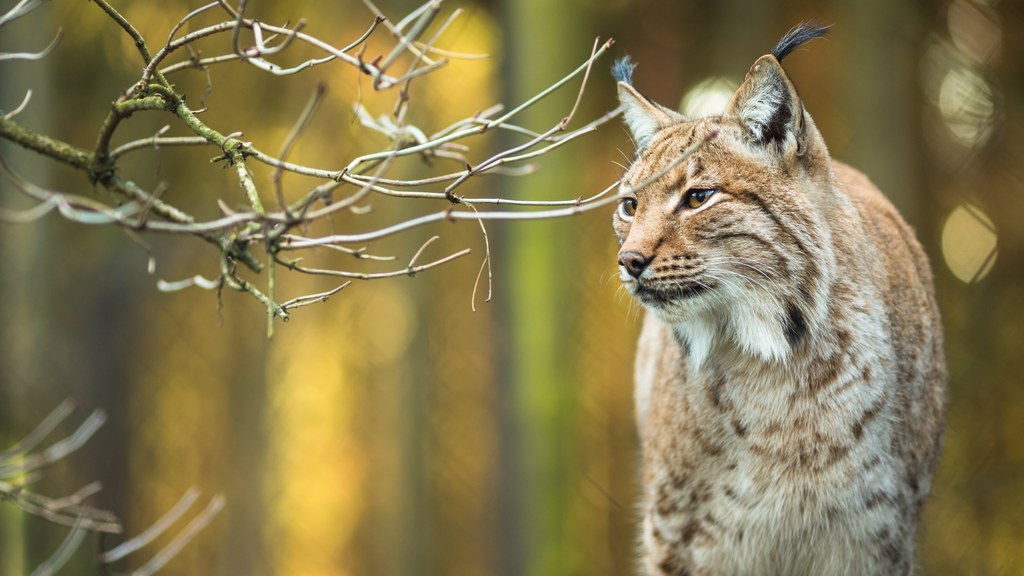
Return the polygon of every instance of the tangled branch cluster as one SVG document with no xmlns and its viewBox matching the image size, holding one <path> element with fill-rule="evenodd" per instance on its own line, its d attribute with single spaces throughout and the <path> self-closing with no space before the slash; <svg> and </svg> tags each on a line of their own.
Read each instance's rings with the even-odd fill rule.
<svg viewBox="0 0 1024 576">
<path fill-rule="evenodd" d="M 95 508 L 85 502 L 103 488 L 99 482 L 91 482 L 69 496 L 56 498 L 35 492 L 29 488 L 41 475 L 44 468 L 60 461 L 82 447 L 105 422 L 107 416 L 100 410 L 93 411 L 73 433 L 40 450 L 39 446 L 76 409 L 72 401 L 65 401 L 38 424 L 35 429 L 9 449 L 0 452 L 0 497 L 27 512 L 57 524 L 72 528 L 50 557 L 32 572 L 32 576 L 48 576 L 56 573 L 66 564 L 88 533 L 119 534 L 123 531 L 119 519 L 111 512 Z M 99 564 L 108 570 L 156 539 L 182 518 L 200 496 L 193 487 L 164 516 L 140 534 L 99 555 Z M 176 534 L 167 545 L 147 561 L 130 573 L 134 576 L 148 576 L 159 570 L 216 517 L 224 505 L 224 498 L 218 494 Z"/>
<path fill-rule="evenodd" d="M 409 86 L 415 79 L 438 70 L 452 57 L 473 57 L 435 48 L 434 43 L 459 14 L 458 9 L 428 34 L 441 11 L 440 0 L 430 0 L 392 25 L 369 0 L 364 0 L 371 12 L 366 32 L 341 48 L 305 32 L 305 20 L 292 27 L 270 25 L 246 16 L 246 0 L 233 6 L 226 0 L 215 0 L 185 15 L 171 30 L 164 44 L 153 54 L 139 32 L 105 0 L 92 0 L 132 39 L 145 66 L 139 78 L 114 103 L 98 131 L 94 150 L 84 150 L 20 125 L 14 118 L 29 102 L 31 91 L 19 107 L 0 117 L 0 136 L 84 172 L 92 184 L 108 190 L 116 201 L 107 203 L 85 196 L 42 189 L 17 175 L 0 158 L 0 165 L 17 188 L 39 202 L 34 208 L 18 212 L 0 209 L 0 221 L 31 222 L 51 212 L 83 224 L 120 226 L 130 232 L 197 236 L 218 248 L 220 276 L 212 280 L 199 276 L 176 282 L 159 282 L 160 290 L 171 291 L 193 286 L 219 290 L 225 286 L 252 295 L 266 307 L 270 331 L 275 317 L 287 320 L 292 309 L 326 300 L 354 279 L 375 279 L 414 274 L 469 254 L 468 248 L 428 262 L 419 261 L 433 237 L 416 250 L 405 266 L 386 273 L 369 273 L 302 266 L 300 253 L 319 246 L 365 258 L 390 259 L 365 253 L 366 243 L 441 220 L 477 220 L 487 247 L 485 221 L 499 219 L 535 219 L 568 216 L 615 202 L 614 185 L 590 197 L 551 201 L 499 198 L 469 198 L 460 189 L 469 179 L 486 174 L 524 175 L 532 172 L 530 161 L 587 133 L 616 116 L 618 109 L 570 130 L 592 65 L 613 43 L 596 41 L 589 57 L 575 70 L 511 110 L 496 104 L 432 133 L 408 122 Z M 393 113 L 377 118 L 357 103 L 355 111 L 363 127 L 388 136 L 390 148 L 358 156 L 343 166 L 321 168 L 289 160 L 289 153 L 325 96 L 322 88 L 315 91 L 278 154 L 270 154 L 242 138 L 243 132 L 220 129 L 199 117 L 204 110 L 192 110 L 169 78 L 183 70 L 204 70 L 227 61 L 239 61 L 270 74 L 285 76 L 333 62 L 352 67 L 370 79 L 374 90 L 395 92 Z M 241 212 L 220 200 L 221 216 L 200 221 L 168 199 L 166 184 L 149 191 L 119 175 L 118 165 L 135 150 L 181 146 L 212 146 L 219 151 L 216 159 L 232 169 L 249 207 Z M 371 194 L 444 204 L 422 215 L 367 232 L 308 236 L 309 224 L 347 211 L 359 215 Z M 573 110 L 553 126 L 537 130 L 514 124 L 517 115 L 582 75 Z M 274 284 L 278 265 L 298 273 L 333 276 L 346 281 L 331 291 L 279 301 Z M 169 136 L 170 125 L 152 136 L 112 147 L 114 133 L 135 114 L 168 113 L 191 135 Z M 468 160 L 469 141 L 493 129 L 520 133 L 526 140 L 474 164 Z M 387 171 L 394 163 L 412 156 L 447 161 L 460 168 L 449 173 L 413 179 L 388 178 Z M 294 202 L 287 202 L 280 180 L 285 171 L 321 179 Z M 273 62 L 275 57 L 296 43 L 306 43 L 324 54 L 287 68 Z M 392 51 L 367 60 L 364 43 L 383 25 L 395 40 Z M 232 53 L 201 58 L 195 44 L 215 35 L 231 35 Z M 257 185 L 250 167 L 254 161 L 273 167 L 273 204 Z M 208 11 L 222 12 L 224 21 L 179 35 L 191 18 Z M 2 27 L 37 7 L 41 0 L 23 0 L 0 19 Z M 42 58 L 60 40 L 61 33 L 42 53 L 0 53 L 0 60 Z M 257 273 L 267 269 L 265 286 L 258 286 L 239 275 L 239 264 Z M 476 280 L 489 265 L 489 247 Z M 188 55 L 172 63 L 184 51 Z"/>
</svg>

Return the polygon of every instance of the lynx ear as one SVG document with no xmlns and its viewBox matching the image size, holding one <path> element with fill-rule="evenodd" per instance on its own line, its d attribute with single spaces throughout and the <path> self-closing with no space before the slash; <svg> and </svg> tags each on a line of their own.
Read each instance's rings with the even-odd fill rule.
<svg viewBox="0 0 1024 576">
<path fill-rule="evenodd" d="M 755 142 L 762 144 L 779 144 L 784 151 L 791 145 L 800 144 L 803 134 L 803 108 L 796 91 L 775 56 L 765 55 L 758 59 L 748 73 L 743 83 L 734 95 L 727 106 L 725 115 L 738 119 L 747 129 Z"/>
<path fill-rule="evenodd" d="M 794 27 L 780 40 L 771 53 L 758 59 L 747 74 L 744 81 L 727 106 L 726 115 L 736 118 L 747 128 L 755 141 L 764 144 L 779 144 L 782 150 L 788 150 L 790 145 L 795 144 L 799 154 L 805 150 L 804 133 L 805 124 L 803 106 L 792 83 L 781 66 L 781 60 L 805 42 L 825 36 L 830 28 L 807 22 L 803 22 Z"/>
<path fill-rule="evenodd" d="M 653 138 L 658 131 L 669 126 L 676 124 L 685 120 L 681 114 L 653 102 L 638 92 L 632 85 L 632 71 L 634 66 L 627 56 L 616 62 L 613 67 L 613 73 L 618 82 L 617 86 L 618 96 L 623 109 L 624 120 L 630 130 L 638 151 L 642 151 Z"/>
</svg>

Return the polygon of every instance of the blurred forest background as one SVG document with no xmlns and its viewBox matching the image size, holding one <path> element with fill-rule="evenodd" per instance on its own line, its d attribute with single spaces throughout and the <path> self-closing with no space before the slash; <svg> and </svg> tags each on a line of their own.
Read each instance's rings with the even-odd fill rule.
<svg viewBox="0 0 1024 576">
<path fill-rule="evenodd" d="M 265 310 L 250 297 L 226 290 L 221 311 L 212 291 L 157 292 L 155 280 L 217 274 L 209 246 L 195 240 L 148 236 L 158 261 L 156 275 L 146 274 L 146 253 L 117 229 L 76 225 L 53 215 L 29 225 L 0 224 L 0 448 L 14 443 L 67 396 L 76 399 L 83 414 L 102 406 L 110 419 L 85 448 L 46 473 L 36 487 L 59 496 L 97 478 L 105 485 L 94 503 L 119 513 L 131 535 L 151 524 L 190 486 L 227 497 L 226 510 L 164 570 L 166 574 L 257 574 L 514 576 L 628 574 L 634 572 L 638 454 L 632 408 L 632 359 L 641 313 L 617 285 L 609 209 L 570 219 L 488 224 L 495 273 L 494 300 L 472 312 L 469 303 L 484 247 L 477 225 L 445 223 L 376 244 L 374 250 L 407 255 L 435 232 L 447 248 L 472 246 L 472 256 L 413 277 L 354 284 L 327 302 L 299 310 L 267 340 Z M 516 103 L 544 88 L 587 58 L 594 36 L 617 38 L 613 54 L 598 63 L 580 117 L 590 119 L 615 107 L 613 83 L 606 71 L 613 57 L 629 52 L 638 64 L 635 85 L 659 102 L 698 112 L 719 107 L 753 62 L 798 20 L 834 24 L 831 36 L 789 57 L 785 65 L 835 156 L 865 171 L 907 216 L 932 259 L 946 330 L 952 396 L 945 450 L 919 535 L 917 574 L 1024 574 L 1024 174 L 1024 5 L 1011 0 L 891 1 L 449 0 L 467 12 L 439 42 L 444 48 L 492 54 L 487 61 L 457 61 L 417 83 L 410 112 L 416 124 L 434 130 L 495 102 Z M 37 50 L 63 25 L 65 37 L 46 60 L 0 64 L 0 108 L 12 110 L 30 87 L 35 95 L 19 122 L 89 149 L 111 101 L 137 78 L 141 65 L 128 38 L 91 2 L 56 1 L 2 30 L 0 50 Z M 245 138 L 277 147 L 318 82 L 328 85 L 328 98 L 294 154 L 328 167 L 386 143 L 353 120 L 359 82 L 352 67 L 327 65 L 282 80 L 237 64 L 214 67 L 212 94 L 201 72 L 184 72 L 176 80 L 194 104 L 205 98 L 207 122 L 245 128 Z M 469 193 L 561 200 L 594 193 L 618 178 L 632 146 L 616 121 L 543 158 L 540 172 L 521 178 L 488 176 L 469 183 Z M 176 197 L 229 197 L 238 191 L 230 173 L 208 163 L 209 149 L 138 152 L 128 175 L 150 188 L 167 178 Z M 308 30 L 343 44 L 364 31 L 372 16 L 361 3 L 252 0 L 249 13 L 272 24 L 307 17 Z M 27 574 L 56 548 L 67 531 L 0 502 L 0 574 Z M 90 194 L 84 175 L 0 141 L 0 155 L 31 181 L 58 190 Z M 112 3 L 156 46 L 196 2 L 123 0 Z M 530 121 L 549 127 L 569 110 L 576 91 L 569 88 L 530 112 Z M 427 200 L 376 202 L 378 215 L 409 217 L 444 207 Z M 329 290 L 332 280 L 282 275 L 283 289 L 296 294 Z M 82 546 L 65 573 L 94 574 L 95 546 Z M 169 119 L 135 118 L 121 138 L 149 136 Z M 364 85 L 363 101 L 374 115 L 389 112 L 393 96 L 376 97 Z M 381 0 L 380 9 L 397 19 L 417 6 L 412 0 Z M 0 204 L 14 209 L 31 205 L 3 179 Z M 382 28 L 366 54 L 389 50 L 391 39 Z M 293 174 L 285 183 L 301 191 L 307 182 Z M 220 38 L 213 53 L 229 52 L 229 39 Z M 269 169 L 256 172 L 269 190 Z"/>
</svg>

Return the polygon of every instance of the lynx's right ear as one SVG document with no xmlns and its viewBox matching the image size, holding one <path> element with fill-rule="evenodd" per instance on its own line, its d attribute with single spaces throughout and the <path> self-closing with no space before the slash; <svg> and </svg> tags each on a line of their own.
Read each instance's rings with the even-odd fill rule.
<svg viewBox="0 0 1024 576">
<path fill-rule="evenodd" d="M 618 96 L 623 109 L 623 114 L 625 122 L 629 128 L 637 148 L 638 153 L 644 149 L 658 131 L 666 127 L 676 124 L 685 120 L 681 114 L 657 104 L 640 94 L 632 85 L 632 72 L 635 66 L 627 56 L 617 60 L 613 66 L 613 74 L 618 82 Z"/>
<path fill-rule="evenodd" d="M 805 122 L 803 106 L 795 88 L 780 63 L 792 51 L 807 41 L 825 36 L 829 28 L 806 23 L 801 23 L 789 31 L 779 42 L 770 54 L 763 56 L 756 61 L 747 74 L 743 83 L 735 93 L 727 106 L 725 115 L 738 119 L 756 143 L 779 145 L 784 151 L 793 145 L 800 154 L 805 150 Z"/>
</svg>

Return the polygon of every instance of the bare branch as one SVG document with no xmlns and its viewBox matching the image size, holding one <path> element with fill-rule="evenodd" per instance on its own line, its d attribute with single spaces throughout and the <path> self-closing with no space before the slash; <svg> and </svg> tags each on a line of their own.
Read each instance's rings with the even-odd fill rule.
<svg viewBox="0 0 1024 576">
<path fill-rule="evenodd" d="M 339 292 L 350 285 L 352 281 L 348 281 L 335 288 L 326 292 L 302 296 L 293 299 L 286 302 L 281 305 L 283 309 L 287 310 L 317 303 L 326 302 L 329 297 Z"/>
<path fill-rule="evenodd" d="M 21 112 L 26 108 L 32 96 L 32 90 L 28 89 L 22 102 L 13 110 L 5 114 L 4 118 L 9 120 L 14 117 Z"/>
<path fill-rule="evenodd" d="M 200 495 L 199 491 L 193 487 L 188 490 L 177 503 L 152 525 L 137 536 L 126 541 L 114 548 L 101 554 L 99 558 L 101 563 L 108 564 L 118 561 L 148 544 L 162 534 L 174 523 L 184 515 Z"/>
<path fill-rule="evenodd" d="M 276 46 L 270 47 L 264 42 L 262 32 L 262 24 L 256 21 L 253 22 L 252 30 L 255 38 L 256 46 L 244 51 L 246 57 L 251 56 L 269 56 L 280 52 L 284 50 L 289 46 L 295 38 L 295 35 L 305 27 L 306 23 L 305 19 L 300 19 L 292 30 L 287 34 L 282 42 Z"/>
<path fill-rule="evenodd" d="M 343 52 L 348 52 L 360 45 L 368 39 L 380 24 L 386 20 L 386 17 L 382 15 L 376 15 L 370 26 L 362 35 L 340 50 Z"/>
<path fill-rule="evenodd" d="M 390 278 L 402 276 L 414 276 L 418 272 L 438 266 L 467 255 L 471 253 L 471 249 L 467 248 L 426 264 L 414 265 L 414 258 L 410 265 L 403 269 L 381 273 L 363 273 L 337 270 L 310 268 L 299 265 L 296 261 L 289 261 L 278 259 L 279 263 L 289 268 L 306 274 L 332 276 L 366 280 L 372 280 Z"/>
<path fill-rule="evenodd" d="M 41 51 L 33 53 L 29 52 L 11 53 L 0 53 L 0 61 L 9 60 L 39 60 L 46 57 L 56 46 L 59 43 L 63 36 L 63 30 L 59 28 L 57 33 L 53 40 Z"/>
<path fill-rule="evenodd" d="M 146 65 L 137 81 L 123 91 L 98 130 L 94 151 L 85 151 L 24 128 L 11 119 L 18 110 L 0 117 L 0 136 L 83 171 L 91 182 L 113 193 L 114 200 L 101 202 L 93 196 L 56 192 L 35 186 L 0 165 L 18 189 L 38 202 L 21 212 L 0 208 L 0 221 L 29 223 L 54 212 L 77 223 L 120 226 L 151 255 L 149 270 L 153 270 L 152 252 L 140 234 L 155 233 L 198 236 L 218 248 L 219 277 L 197 275 L 178 281 L 157 281 L 157 290 L 175 291 L 193 287 L 219 290 L 224 286 L 249 294 L 266 306 L 268 318 L 288 319 L 288 309 L 323 301 L 343 288 L 277 303 L 277 263 L 301 273 L 371 279 L 411 275 L 470 253 L 467 248 L 426 264 L 417 264 L 433 239 L 420 246 L 406 268 L 383 272 L 338 269 L 337 265 L 314 268 L 281 258 L 281 253 L 323 246 L 364 261 L 394 259 L 367 253 L 365 242 L 440 221 L 475 220 L 483 236 L 484 257 L 473 289 L 473 301 L 485 268 L 491 286 L 490 243 L 484 220 L 513 220 L 564 217 L 596 209 L 616 201 L 608 188 L 587 199 L 539 200 L 497 197 L 461 198 L 454 192 L 472 177 L 494 174 L 523 176 L 535 172 L 538 158 L 591 132 L 620 113 L 616 109 L 570 131 L 567 127 L 579 111 L 593 64 L 613 43 L 595 40 L 589 55 L 577 68 L 510 110 L 497 104 L 440 129 L 408 123 L 413 80 L 446 65 L 445 55 L 476 57 L 433 47 L 461 12 L 458 8 L 437 24 L 441 1 L 428 0 L 392 25 L 369 0 L 364 1 L 376 14 L 366 31 L 345 47 L 337 47 L 307 31 L 306 21 L 276 27 L 246 16 L 247 1 L 215 0 L 188 12 L 172 26 L 153 56 L 138 31 L 104 0 L 92 0 L 131 37 Z M 361 125 L 385 135 L 391 141 L 388 147 L 343 160 L 340 166 L 316 167 L 292 157 L 295 145 L 323 98 L 323 86 L 316 88 L 275 156 L 242 139 L 241 130 L 220 128 L 201 120 L 163 74 L 238 59 L 271 74 L 287 75 L 337 59 L 370 77 L 376 91 L 398 87 L 390 115 L 375 116 L 359 104 L 355 109 Z M 159 151 L 186 146 L 215 146 L 220 153 L 214 160 L 232 169 L 249 207 L 239 210 L 229 198 L 212 197 L 223 215 L 198 220 L 166 193 L 170 186 L 162 182 L 151 193 L 117 174 L 128 153 L 148 148 Z M 366 201 L 374 195 L 444 202 L 448 209 L 385 223 L 384 227 L 356 234 L 346 230 L 323 237 L 308 236 L 310 227 L 346 210 L 359 217 L 372 208 Z M 519 114 L 582 75 L 571 109 L 558 123 L 543 130 L 511 123 Z M 137 113 L 170 113 L 188 132 L 168 137 L 174 122 L 148 137 L 113 146 L 118 128 Z M 414 158 L 459 163 L 460 169 L 444 174 L 428 173 L 397 178 L 387 173 L 395 162 Z M 473 161 L 473 140 L 493 128 L 527 136 L 523 141 Z M 356 50 L 382 23 L 387 25 L 395 39 L 390 49 L 368 63 Z M 284 186 L 285 171 L 323 180 L 289 204 Z M 276 207 L 266 209 L 250 160 L 270 166 Z M 300 42 L 323 52 L 287 68 L 273 60 Z M 233 53 L 200 58 L 199 42 L 230 33 Z M 225 20 L 186 33 L 186 24 L 219 7 Z M 241 276 L 236 269 L 238 261 L 257 273 L 267 267 L 265 288 Z M 168 57 L 184 47 L 191 56 L 186 60 L 164 66 Z M 405 54 L 411 55 L 405 73 L 394 71 Z M 13 12 L 34 6 L 33 0 L 23 0 Z M 479 206 L 500 206 L 508 210 L 480 210 Z"/>
<path fill-rule="evenodd" d="M 180 146 L 198 146 L 211 144 L 206 138 L 197 136 L 191 137 L 162 137 L 158 135 L 129 142 L 114 149 L 110 153 L 110 158 L 115 159 L 129 152 L 149 147 L 156 149 L 163 147 Z"/>
<path fill-rule="evenodd" d="M 69 496 L 57 499 L 26 490 L 25 484 L 38 475 L 34 470 L 43 465 L 61 460 L 84 443 L 103 422 L 103 413 L 99 410 L 94 411 L 75 432 L 38 454 L 30 452 L 68 416 L 75 406 L 67 399 L 45 418 L 22 440 L 0 454 L 0 500 L 9 502 L 24 511 L 60 525 L 72 527 L 65 539 L 52 555 L 32 572 L 33 576 L 56 574 L 79 547 L 87 532 L 121 533 L 121 522 L 110 512 L 85 505 L 85 500 L 99 492 L 103 486 L 98 482 L 91 482 Z M 102 554 L 99 561 L 105 565 L 121 560 L 154 540 L 184 515 L 198 497 L 198 491 L 193 488 L 189 490 L 175 506 L 143 533 Z M 203 529 L 208 525 L 224 506 L 224 498 L 218 495 L 195 517 L 158 553 L 133 574 L 149 575 L 160 569 Z M 19 485 L 4 478 L 19 477 Z M 330 294 L 316 295 L 324 300 Z"/>
<path fill-rule="evenodd" d="M 47 416 L 23 439 L 10 448 L 0 453 L 0 464 L 4 464 L 7 460 L 24 454 L 32 450 L 75 410 L 75 404 L 71 399 L 67 399 L 59 405 Z"/>
<path fill-rule="evenodd" d="M 408 49 L 409 45 L 420 37 L 440 11 L 440 0 L 432 0 L 426 3 L 418 9 L 417 19 L 413 27 L 408 36 L 401 36 L 400 41 L 384 59 L 379 66 L 382 72 L 386 71 L 403 52 Z M 417 59 L 422 58 L 423 54 L 418 54 Z M 428 61 L 428 65 L 437 64 Z"/>
<path fill-rule="evenodd" d="M 168 35 L 167 42 L 169 44 L 177 32 L 192 18 L 218 5 L 217 1 L 209 3 L 194 10 L 185 15 L 179 22 L 175 24 Z"/>
<path fill-rule="evenodd" d="M 84 501 L 101 489 L 99 482 L 89 483 L 71 495 L 61 498 L 54 498 L 26 490 L 26 484 L 39 476 L 38 470 L 65 458 L 84 444 L 104 422 L 105 417 L 102 411 L 96 410 L 71 434 L 38 453 L 32 451 L 74 410 L 73 401 L 66 400 L 47 416 L 22 440 L 0 454 L 0 500 L 6 500 L 24 511 L 58 524 L 88 530 L 116 533 L 121 530 L 119 521 L 112 513 L 85 505 Z M 62 553 L 55 553 L 50 563 L 45 563 L 41 568 L 49 566 L 60 568 Z M 68 540 L 66 545 L 78 544 L 73 540 Z"/>
<path fill-rule="evenodd" d="M 235 54 L 227 54 L 218 56 L 205 58 L 193 58 L 170 65 L 160 69 L 161 73 L 168 75 L 173 72 L 185 69 L 190 69 L 206 70 L 208 65 L 231 61 L 238 60 L 239 56 Z"/>
<path fill-rule="evenodd" d="M 81 505 L 87 499 L 102 490 L 102 483 L 98 481 L 94 481 L 84 486 L 74 493 L 66 497 L 52 500 L 49 505 L 53 510 L 59 510 Z"/>
<path fill-rule="evenodd" d="M 66 506 L 55 504 L 58 500 L 45 496 L 27 491 L 24 487 L 0 480 L 0 499 L 6 500 L 28 513 L 40 517 L 57 524 L 65 526 L 72 526 L 81 521 L 85 527 L 92 531 L 119 534 L 122 530 L 120 522 L 112 513 L 83 505 L 72 505 Z"/>
<path fill-rule="evenodd" d="M 322 101 L 326 91 L 326 84 L 318 83 L 315 90 L 280 149 L 277 156 L 282 161 L 286 159 L 301 133 L 305 130 Z M 284 171 L 282 166 L 276 166 L 272 178 L 279 207 L 287 212 L 288 208 L 281 185 L 282 176 Z"/>
<path fill-rule="evenodd" d="M 74 525 L 66 537 L 61 544 L 47 560 L 41 564 L 32 572 L 32 576 L 52 576 L 67 563 L 71 556 L 79 547 L 87 532 L 84 520 L 80 518 Z"/>
<path fill-rule="evenodd" d="M 485 124 L 488 129 L 505 122 L 524 110 L 546 97 L 563 86 L 563 85 L 582 72 L 588 72 L 594 61 L 601 56 L 614 44 L 614 39 L 609 39 L 598 49 L 592 52 L 591 57 L 572 72 L 517 107 L 500 117 Z"/>
<path fill-rule="evenodd" d="M 571 207 L 525 212 L 501 212 L 459 211 L 452 209 L 426 215 L 373 231 L 358 234 L 340 235 L 333 235 L 315 239 L 297 239 L 281 246 L 282 250 L 292 250 L 328 244 L 362 243 L 393 235 L 397 233 L 427 224 L 443 220 L 532 220 L 558 218 L 576 215 L 614 203 L 626 196 L 646 187 L 663 176 L 678 165 L 707 142 L 717 136 L 717 132 L 713 131 L 685 150 L 670 163 L 633 187 L 623 187 L 617 195 L 593 200 L 588 203 L 580 202 Z M 616 185 L 611 185 L 597 196 L 602 196 Z"/>
<path fill-rule="evenodd" d="M 488 275 L 488 291 L 485 303 L 491 301 L 493 290 L 493 276 L 491 262 L 491 255 L 489 237 L 485 226 L 483 220 L 477 220 L 484 240 L 485 248 L 485 256 L 482 262 L 475 281 L 471 297 L 471 308 L 475 313 L 476 309 L 476 298 L 477 290 L 483 269 L 486 267 Z M 477 213 L 477 210 L 473 204 L 464 202 L 464 204 Z"/>
<path fill-rule="evenodd" d="M 0 27 L 1 27 L 29 13 L 43 3 L 42 0 L 21 0 L 7 12 L 0 17 Z"/>
<path fill-rule="evenodd" d="M 193 277 L 174 282 L 169 282 L 162 280 L 158 280 L 157 285 L 158 290 L 165 292 L 173 292 L 182 290 L 194 286 L 206 290 L 213 290 L 218 289 L 221 285 L 220 280 L 211 280 L 206 278 L 201 275 L 195 275 Z"/>
<path fill-rule="evenodd" d="M 41 453 L 37 454 L 26 454 L 19 462 L 0 465 L 0 477 L 8 477 L 14 474 L 22 474 L 27 473 L 60 460 L 78 449 L 102 426 L 106 419 L 105 413 L 101 410 L 97 409 L 90 414 L 73 434 L 55 443 Z"/>
<path fill-rule="evenodd" d="M 191 521 L 186 526 L 173 540 L 147 563 L 132 573 L 133 576 L 149 576 L 161 569 L 166 563 L 180 552 L 182 548 L 186 545 L 216 517 L 224 507 L 225 501 L 224 497 L 218 494 L 213 498 L 205 509 Z"/>
</svg>

